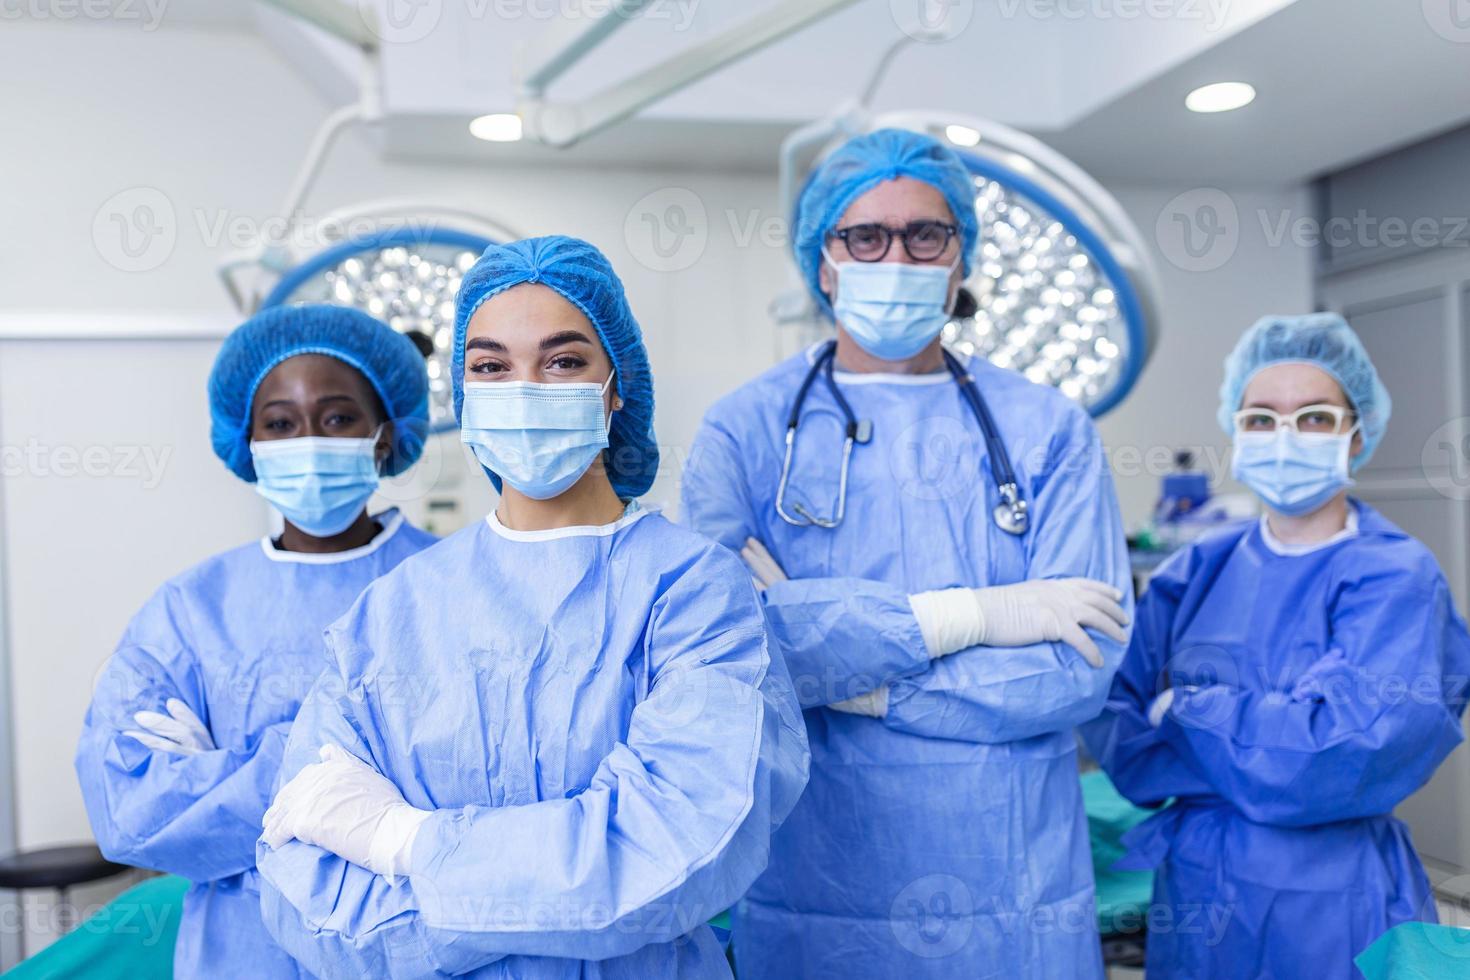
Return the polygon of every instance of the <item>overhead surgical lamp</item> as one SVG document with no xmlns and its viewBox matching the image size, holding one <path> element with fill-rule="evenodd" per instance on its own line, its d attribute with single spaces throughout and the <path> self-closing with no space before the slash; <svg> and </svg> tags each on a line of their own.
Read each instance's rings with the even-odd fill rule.
<svg viewBox="0 0 1470 980">
<path fill-rule="evenodd" d="M 489 244 L 516 238 L 512 233 L 473 215 L 415 207 L 413 220 L 401 220 L 389 207 L 368 205 L 353 217 L 328 218 L 328 225 L 360 228 L 364 221 L 376 222 L 376 227 L 355 232 L 292 263 L 259 302 L 259 309 L 298 303 L 327 303 L 357 308 L 385 322 L 414 341 L 428 361 L 431 432 L 454 427 L 451 374 L 455 301 L 462 277 Z"/>
<path fill-rule="evenodd" d="M 878 116 L 871 128 L 900 127 L 929 133 L 940 139 L 960 136 L 956 152 L 975 177 L 980 234 L 971 274 L 965 285 L 977 308 L 947 325 L 944 339 L 961 352 L 980 354 L 999 366 L 1018 371 L 1036 382 L 1052 385 L 1099 417 L 1118 405 L 1133 386 L 1154 348 L 1157 333 L 1159 290 L 1157 274 L 1140 233 L 1113 196 L 1075 164 L 1036 139 L 998 123 L 946 114 L 909 112 Z"/>
<path fill-rule="evenodd" d="M 783 145 L 780 163 L 780 197 L 786 213 L 791 215 L 802 176 L 816 161 L 804 165 L 801 158 L 816 143 L 824 146 L 817 158 L 852 136 L 882 128 L 902 128 L 927 133 L 950 144 L 975 178 L 980 235 L 965 291 L 973 299 L 943 331 L 948 345 L 1058 389 L 1099 417 L 1120 403 L 1136 382 L 1155 345 L 1158 327 L 1159 279 L 1139 231 L 1112 196 L 1079 167 L 1038 140 L 999 123 L 947 113 L 916 111 L 870 116 L 864 108 L 898 45 L 886 56 L 861 99 L 793 133 Z M 828 329 L 803 287 L 782 295 L 772 304 L 772 316 L 813 336 Z"/>
</svg>

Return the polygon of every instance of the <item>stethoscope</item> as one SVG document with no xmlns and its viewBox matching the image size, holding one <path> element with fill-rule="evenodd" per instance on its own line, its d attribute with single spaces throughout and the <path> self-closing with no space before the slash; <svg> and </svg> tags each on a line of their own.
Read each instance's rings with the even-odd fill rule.
<svg viewBox="0 0 1470 980">
<path fill-rule="evenodd" d="M 776 512 L 787 523 L 797 527 L 815 526 L 832 529 L 840 525 L 844 519 L 850 461 L 854 445 L 869 443 L 872 435 L 871 420 L 859 421 L 833 378 L 836 340 L 827 342 L 817 354 L 797 393 L 788 417 L 784 457 L 775 503 Z M 836 509 L 833 518 L 824 518 L 814 515 L 799 503 L 791 505 L 798 517 L 787 514 L 785 500 L 802 408 L 811 387 L 820 374 L 843 414 L 846 424 Z M 1029 527 L 1028 503 L 1021 497 L 1014 471 L 991 414 L 972 376 L 948 350 L 943 350 L 944 361 L 982 430 L 1001 502 L 993 510 L 994 521 L 1000 529 L 1013 535 L 1023 535 Z"/>
</svg>

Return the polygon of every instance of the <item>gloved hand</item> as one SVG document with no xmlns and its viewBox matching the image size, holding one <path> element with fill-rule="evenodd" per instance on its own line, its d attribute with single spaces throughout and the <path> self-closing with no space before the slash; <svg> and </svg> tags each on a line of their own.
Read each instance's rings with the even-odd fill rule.
<svg viewBox="0 0 1470 980">
<path fill-rule="evenodd" d="M 1002 646 L 1024 646 L 1041 642 L 1063 641 L 1077 650 L 1093 668 L 1105 666 L 1100 650 L 1084 629 L 1090 626 L 1121 643 L 1127 640 L 1128 617 L 1119 603 L 1123 594 L 1111 586 L 1087 578 L 1039 579 L 1008 585 L 974 589 L 948 589 L 910 595 L 911 606 L 932 657 L 943 656 L 975 645 Z"/>
<path fill-rule="evenodd" d="M 761 542 L 752 537 L 748 537 L 740 555 L 750 569 L 758 590 L 763 591 L 777 582 L 785 581 L 789 578 Z"/>
<path fill-rule="evenodd" d="M 887 714 L 889 690 L 886 683 L 867 693 L 830 704 L 830 708 L 837 711 L 881 719 Z"/>
<path fill-rule="evenodd" d="M 212 737 L 202 722 L 186 703 L 177 698 L 168 698 L 165 703 L 166 715 L 147 710 L 135 712 L 134 719 L 144 730 L 129 730 L 122 732 L 152 749 L 183 755 L 194 755 L 217 750 Z"/>
<path fill-rule="evenodd" d="M 264 816 L 263 841 L 275 850 L 293 838 L 324 848 L 393 882 L 396 875 L 405 873 L 417 831 L 432 811 L 418 809 L 406 803 L 396 786 L 366 763 L 336 745 L 327 744 L 320 751 L 321 762 L 306 766 L 282 788 Z"/>
<path fill-rule="evenodd" d="M 1151 727 L 1158 728 L 1174 701 L 1175 695 L 1175 688 L 1169 688 L 1156 697 L 1149 706 L 1146 713 L 1147 720 Z"/>
</svg>

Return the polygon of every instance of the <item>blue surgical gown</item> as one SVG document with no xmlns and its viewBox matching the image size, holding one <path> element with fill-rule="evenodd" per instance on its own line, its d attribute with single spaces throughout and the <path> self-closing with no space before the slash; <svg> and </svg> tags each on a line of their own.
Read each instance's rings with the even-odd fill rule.
<svg viewBox="0 0 1470 980">
<path fill-rule="evenodd" d="M 1470 674 L 1470 638 L 1429 549 L 1356 500 L 1358 534 L 1306 554 L 1280 555 L 1267 546 L 1258 521 L 1214 533 L 1175 555 L 1155 574 L 1141 602 L 1133 640 L 1103 714 L 1083 731 L 1088 745 L 1122 792 L 1140 806 L 1176 801 L 1129 834 L 1121 867 L 1158 867 L 1146 957 L 1149 978 L 1306 978 L 1358 976 L 1352 959 L 1396 922 L 1436 919 L 1429 887 L 1405 826 L 1390 815 L 1395 806 L 1421 786 L 1460 739 L 1465 680 Z M 1156 730 L 1146 719 L 1147 706 L 1167 686 L 1176 691 L 1173 707 Z"/>
<path fill-rule="evenodd" d="M 369 583 L 436 540 L 393 510 L 378 516 L 383 528 L 367 546 L 333 555 L 278 551 L 267 538 L 213 557 L 165 583 L 133 619 L 99 677 L 76 756 L 76 767 L 94 833 L 104 854 L 115 861 L 176 874 L 189 879 L 175 953 L 175 974 L 182 978 L 238 976 L 246 969 L 254 977 L 297 977 L 300 971 L 267 933 L 261 921 L 255 846 L 276 780 L 290 724 L 307 692 L 327 665 L 323 629 L 346 611 Z M 209 729 L 217 750 L 188 757 L 152 750 L 122 732 L 140 729 L 133 716 L 139 710 L 163 711 L 167 698 L 184 700 Z"/>
<path fill-rule="evenodd" d="M 809 753 L 783 662 L 769 653 L 761 610 L 748 574 L 734 555 L 655 514 L 635 509 L 611 526 L 513 532 L 491 517 L 461 531 L 376 583 L 328 634 L 336 667 L 309 696 L 291 733 L 282 778 L 316 760 L 321 744 L 338 743 L 395 782 L 409 804 L 434 811 L 416 835 L 406 876 L 394 884 L 325 850 L 293 840 L 274 852 L 261 844 L 263 913 L 270 930 L 309 970 L 323 977 L 627 978 L 729 978 L 725 957 L 706 921 L 736 900 L 766 865 L 772 828 L 788 813 L 804 784 Z"/>
<path fill-rule="evenodd" d="M 1078 779 L 1074 727 L 1099 712 L 1123 646 L 1095 633 L 1107 667 L 1095 670 L 1070 646 L 1054 642 L 1014 648 L 975 647 L 931 662 L 907 597 L 923 590 L 1001 585 L 1032 579 L 1083 576 L 1129 590 L 1129 567 L 1112 481 L 1087 414 L 1057 392 L 975 358 L 969 365 L 993 413 L 1032 513 L 1032 528 L 1020 538 L 999 530 L 991 516 L 999 497 L 982 433 L 952 376 L 836 375 L 857 417 L 873 421 L 872 441 L 853 451 L 845 520 L 837 528 L 793 527 L 778 517 L 774 505 L 791 402 L 809 366 L 810 352 L 788 360 L 720 401 L 707 414 L 683 478 L 683 521 L 729 546 L 759 538 L 790 577 L 765 591 L 765 606 L 803 707 L 812 751 L 811 785 L 774 841 L 770 867 L 734 913 L 736 961 L 742 978 L 1085 978 L 1101 976 L 1089 842 Z M 818 380 L 806 399 L 787 499 L 829 516 L 837 498 L 844 421 L 825 384 Z M 886 683 L 888 714 L 880 720 L 826 707 Z"/>
</svg>

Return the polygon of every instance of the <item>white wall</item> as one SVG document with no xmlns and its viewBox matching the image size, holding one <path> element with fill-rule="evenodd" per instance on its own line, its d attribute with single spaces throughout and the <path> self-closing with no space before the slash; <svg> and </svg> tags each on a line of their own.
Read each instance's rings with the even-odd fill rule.
<svg viewBox="0 0 1470 980">
<path fill-rule="evenodd" d="M 97 314 L 179 315 L 213 321 L 234 316 L 213 272 L 230 243 L 209 241 L 210 229 L 236 218 L 256 223 L 273 215 L 326 105 L 258 40 L 237 34 L 11 23 L 0 68 L 0 109 L 8 137 L 0 159 L 0 312 L 59 309 Z M 53 444 L 167 446 L 174 453 L 159 485 L 147 490 L 123 477 L 63 478 L 30 471 L 6 480 L 3 520 L 11 683 L 18 745 L 16 809 L 22 847 L 89 836 L 69 759 L 93 676 L 130 614 L 161 579 L 214 551 L 262 532 L 263 511 L 248 489 L 231 480 L 208 453 L 203 385 L 214 341 L 171 342 L 0 341 L 0 446 L 22 445 L 33 436 Z M 623 276 L 648 338 L 659 379 L 659 436 L 673 462 L 685 451 L 705 405 L 770 363 L 777 345 L 764 307 L 788 280 L 780 236 L 741 237 L 776 220 L 774 176 L 556 168 L 534 170 L 439 167 L 383 162 L 366 139 L 354 134 L 337 146 L 305 211 L 316 218 L 339 205 L 374 197 L 418 195 L 487 212 L 529 234 L 562 232 L 585 236 L 603 247 Z M 1209 273 L 1186 273 L 1160 255 L 1166 295 L 1164 339 L 1134 398 L 1102 423 L 1112 446 L 1225 445 L 1212 418 L 1221 357 L 1246 325 L 1265 311 L 1306 309 L 1310 295 L 1307 256 L 1270 246 L 1251 220 L 1232 259 Z M 153 214 L 175 237 L 168 256 L 147 271 L 124 271 L 113 213 L 129 217 L 142 195 L 163 203 Z M 644 219 L 672 217 L 682 206 L 692 229 L 664 272 Z M 1160 211 L 1182 189 L 1123 187 L 1120 195 L 1151 241 Z M 1156 474 L 1119 480 L 1129 524 L 1143 519 L 1157 491 Z M 1305 204 L 1295 191 L 1237 192 L 1241 214 Z M 651 497 L 671 500 L 678 475 L 672 464 Z"/>
<path fill-rule="evenodd" d="M 1313 300 L 1312 253 L 1275 234 L 1284 216 L 1293 221 L 1312 214 L 1306 188 L 1231 188 L 1227 191 L 1184 187 L 1145 187 L 1118 181 L 1105 181 L 1140 229 L 1154 256 L 1162 284 L 1161 332 L 1155 353 L 1131 396 L 1098 425 L 1110 452 L 1125 522 L 1131 531 L 1148 519 L 1158 495 L 1160 478 L 1169 467 L 1174 449 L 1193 448 L 1198 463 L 1218 481 L 1216 490 L 1240 490 L 1229 477 L 1227 450 L 1230 440 L 1214 421 L 1224 359 L 1246 328 L 1265 314 L 1310 312 Z M 1215 206 L 1226 231 L 1208 251 L 1202 235 L 1194 242 L 1204 254 L 1196 258 L 1181 250 L 1176 214 L 1194 217 L 1199 206 Z"/>
</svg>

